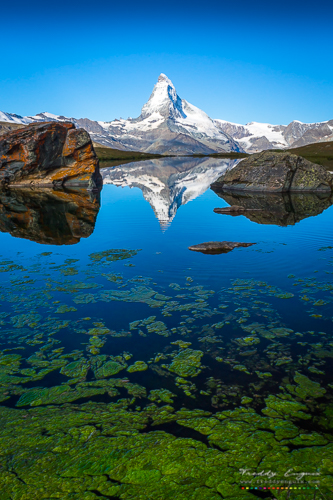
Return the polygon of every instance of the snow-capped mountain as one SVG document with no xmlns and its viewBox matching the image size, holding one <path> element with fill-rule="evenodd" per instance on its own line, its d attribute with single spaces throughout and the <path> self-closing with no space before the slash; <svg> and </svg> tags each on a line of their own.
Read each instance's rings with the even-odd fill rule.
<svg viewBox="0 0 333 500">
<path fill-rule="evenodd" d="M 136 187 L 140 188 L 146 201 L 148 201 L 160 223 L 162 229 L 166 229 L 174 218 L 179 207 L 203 194 L 216 179 L 227 169 L 236 165 L 241 160 L 218 159 L 210 158 L 168 158 L 157 160 L 150 160 L 130 163 L 116 167 L 103 168 L 101 172 L 103 179 L 103 184 L 111 184 L 122 187 Z"/>
<path fill-rule="evenodd" d="M 306 124 L 296 120 L 287 125 L 274 125 L 263 123 L 252 122 L 245 125 L 237 124 L 217 119 L 213 121 L 221 130 L 227 133 L 236 140 L 245 151 L 251 153 L 268 149 L 283 149 L 303 146 L 312 143 L 333 140 L 333 120 L 322 122 Z"/>
<path fill-rule="evenodd" d="M 32 122 L 33 120 L 29 118 L 14 114 L 10 113 L 2 112 L 0 110 L 0 122 L 5 122 L 25 125 Z"/>
<path fill-rule="evenodd" d="M 110 135 L 131 150 L 137 150 L 152 153 L 166 153 L 183 154 L 240 151 L 238 144 L 226 133 L 222 131 L 206 113 L 179 97 L 171 80 L 165 75 L 161 73 L 148 101 L 143 107 L 140 115 L 137 119 L 117 120 L 110 122 L 99 122 L 103 129 L 108 131 Z"/>
<path fill-rule="evenodd" d="M 47 112 L 43 112 L 36 115 L 23 117 L 19 115 L 8 113 L 0 112 L 0 123 L 2 122 L 8 124 L 9 128 L 12 126 L 16 127 L 20 124 L 24 126 L 30 123 L 37 122 L 60 121 L 69 121 L 75 124 L 76 128 L 84 128 L 91 135 L 92 139 L 101 144 L 103 144 L 115 149 L 122 150 L 129 150 L 111 136 L 100 126 L 98 122 L 86 118 L 82 119 L 71 118 L 60 115 L 55 115 Z M 8 128 L 4 127 L 2 132 L 1 125 L 0 126 L 0 135 L 8 132 Z"/>
<path fill-rule="evenodd" d="M 178 96 L 176 89 L 170 79 L 165 75 L 161 73 L 148 101 L 143 107 L 139 118 L 118 119 L 108 122 L 71 118 L 46 112 L 24 117 L 10 113 L 0 112 L 0 122 L 6 122 L 9 126 L 25 125 L 32 122 L 45 121 L 71 121 L 78 127 L 82 127 L 88 131 L 95 142 L 115 149 L 165 154 L 208 154 L 218 152 L 245 151 L 250 153 L 267 149 L 297 147 L 312 143 L 333 140 L 333 120 L 307 124 L 296 120 L 287 125 L 276 125 L 253 122 L 243 125 L 219 119 L 212 119 L 203 111 Z M 8 132 L 8 127 L 0 127 L 0 134 Z"/>
<path fill-rule="evenodd" d="M 85 128 L 96 142 L 117 149 L 139 151 L 153 153 L 193 154 L 198 153 L 207 154 L 217 152 L 242 151 L 238 144 L 213 121 L 206 113 L 179 97 L 171 80 L 166 75 L 161 74 L 147 103 L 143 106 L 141 114 L 137 119 L 130 118 L 126 120 L 121 119 L 108 122 L 98 122 L 87 119 L 78 119 L 44 113 L 29 117 L 22 117 L 4 112 L 0 116 L 0 121 L 27 124 L 35 121 L 70 120 L 80 127 Z"/>
</svg>

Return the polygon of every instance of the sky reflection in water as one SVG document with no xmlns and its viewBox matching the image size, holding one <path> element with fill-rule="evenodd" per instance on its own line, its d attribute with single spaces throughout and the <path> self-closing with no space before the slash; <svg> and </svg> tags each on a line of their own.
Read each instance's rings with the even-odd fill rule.
<svg viewBox="0 0 333 500">
<path fill-rule="evenodd" d="M 190 164 L 163 160 L 168 176 L 158 161 L 127 165 L 122 173 L 118 168 L 110 173 L 117 185 L 105 185 L 101 194 L 101 206 L 92 235 L 85 232 L 75 244 L 57 246 L 29 241 L 21 231 L 18 239 L 7 233 L 0 234 L 1 253 L 0 366 L 3 429 L 11 422 L 30 448 L 38 443 L 50 461 L 48 495 L 68 491 L 66 476 L 90 478 L 85 487 L 93 499 L 103 494 L 126 499 L 141 492 L 144 498 L 169 498 L 177 492 L 187 498 L 206 495 L 207 474 L 211 479 L 208 498 L 235 498 L 242 493 L 239 466 L 260 470 L 269 467 L 281 474 L 286 463 L 292 467 L 319 470 L 322 491 L 332 491 L 332 478 L 326 461 L 332 456 L 330 426 L 332 382 L 330 363 L 333 353 L 332 331 L 333 215 L 330 200 L 307 197 L 268 197 L 224 198 L 209 189 L 203 193 L 201 178 L 214 179 L 227 164 L 206 165 L 201 159 Z M 31 494 L 45 481 L 33 451 L 29 456 L 29 472 L 25 463 L 6 458 L 5 469 L 25 476 L 28 486 L 13 480 L 6 488 L 7 499 L 15 492 Z M 190 245 L 217 240 L 252 242 L 256 245 L 219 255 L 205 255 L 187 250 Z M 237 217 L 215 214 L 212 209 L 228 205 L 225 200 L 264 211 Z M 120 450 L 122 446 L 131 451 L 134 445 L 146 450 L 146 461 L 130 460 L 120 453 L 112 459 L 101 450 Z M 74 461 L 66 456 L 65 443 L 58 435 L 62 425 L 72 428 L 71 436 L 82 433 L 82 439 L 69 444 L 78 458 Z M 49 434 L 48 442 L 39 431 L 30 431 L 30 416 L 44 420 Z M 178 465 L 177 446 L 200 446 L 193 455 L 182 449 L 184 464 Z M 14 457 L 23 451 L 14 446 L 10 431 L 4 446 Z M 163 463 L 176 469 L 161 483 Z M 81 219 L 87 220 L 87 202 L 73 226 L 79 228 Z M 101 473 L 112 479 L 110 485 L 101 484 Z M 209 470 L 208 457 L 221 466 Z M 173 482 L 181 467 L 182 483 Z M 56 450 L 56 457 L 49 455 L 49 445 Z M 250 491 L 238 498 L 255 498 Z M 86 437 L 81 426 L 90 424 Z M 197 470 L 197 479 L 190 473 L 191 467 Z M 168 463 L 167 446 L 173 449 Z M 110 425 L 110 411 L 117 423 Z M 157 428 L 167 433 L 156 436 Z M 56 225 L 57 241 L 62 238 Z M 76 488 L 72 498 L 80 498 Z M 183 442 L 173 436 L 191 439 Z M 104 437 L 114 435 L 114 442 Z M 249 456 L 249 445 L 255 451 Z M 138 434 L 139 428 L 148 434 Z"/>
</svg>

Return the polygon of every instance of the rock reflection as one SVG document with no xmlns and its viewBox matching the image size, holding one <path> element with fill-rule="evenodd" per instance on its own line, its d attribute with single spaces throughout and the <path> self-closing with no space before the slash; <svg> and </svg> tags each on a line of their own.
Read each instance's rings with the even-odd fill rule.
<svg viewBox="0 0 333 500">
<path fill-rule="evenodd" d="M 42 244 L 57 245 L 72 245 L 78 243 L 81 238 L 87 238 L 93 233 L 100 204 L 100 198 L 99 193 L 88 192 L 84 190 L 58 191 L 50 189 L 12 189 L 0 192 L 0 231 L 8 233 L 15 237 L 28 239 Z"/>
<path fill-rule="evenodd" d="M 252 194 L 241 192 L 224 192 L 215 188 L 211 188 L 216 194 L 231 206 L 235 205 L 243 207 L 245 211 L 238 214 L 243 215 L 250 220 L 259 224 L 269 224 L 283 226 L 294 225 L 304 219 L 321 214 L 325 210 L 331 206 L 333 202 L 332 194 L 306 193 L 301 194 L 289 193 L 281 193 L 277 194 L 267 193 L 260 193 Z"/>
</svg>

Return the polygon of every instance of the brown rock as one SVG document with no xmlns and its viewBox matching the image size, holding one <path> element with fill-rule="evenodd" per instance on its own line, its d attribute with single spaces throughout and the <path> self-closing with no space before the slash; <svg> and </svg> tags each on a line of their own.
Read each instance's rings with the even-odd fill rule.
<svg viewBox="0 0 333 500">
<path fill-rule="evenodd" d="M 45 186 L 49 187 L 70 186 L 86 187 L 91 189 L 102 184 L 102 180 L 99 171 L 99 163 L 89 135 L 84 129 L 76 129 L 73 123 L 44 122 L 42 123 L 33 123 L 22 129 L 16 130 L 0 137 L 0 182 L 5 185 L 18 186 Z"/>
<path fill-rule="evenodd" d="M 326 192 L 331 192 L 333 185 L 333 176 L 321 166 L 313 163 L 299 156 L 284 152 L 265 151 L 250 156 L 228 171 L 212 184 L 212 188 L 219 188 L 224 190 L 249 191 L 289 192 L 311 192 L 315 191 Z"/>
<path fill-rule="evenodd" d="M 235 242 L 221 241 L 223 242 L 211 241 L 213 242 L 208 242 L 188 247 L 190 251 L 195 251 L 200 252 L 206 254 L 216 254 L 227 253 L 238 247 L 247 247 L 257 244 L 255 243 L 245 243 Z"/>
</svg>

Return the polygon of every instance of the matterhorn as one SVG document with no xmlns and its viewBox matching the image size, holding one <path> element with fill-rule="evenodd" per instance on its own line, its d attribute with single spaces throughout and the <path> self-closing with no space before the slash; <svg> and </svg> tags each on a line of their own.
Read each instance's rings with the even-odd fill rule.
<svg viewBox="0 0 333 500">
<path fill-rule="evenodd" d="M 34 122 L 49 121 L 71 121 L 79 128 L 83 128 L 88 131 L 95 143 L 119 150 L 143 152 L 168 155 L 182 155 L 242 152 L 252 153 L 268 149 L 282 149 L 298 147 L 317 142 L 333 141 L 333 120 L 313 123 L 303 123 L 297 120 L 292 121 L 289 125 L 273 125 L 269 123 L 253 122 L 243 125 L 219 119 L 212 119 L 204 112 L 180 97 L 170 79 L 163 72 L 159 78 L 148 101 L 143 107 L 139 117 L 109 121 L 94 121 L 87 118 L 71 118 L 46 112 L 39 113 L 34 116 L 22 116 L 12 113 L 0 111 L 0 136 L 13 128 Z"/>
<path fill-rule="evenodd" d="M 98 122 L 101 127 L 116 141 L 121 143 L 125 149 L 162 154 L 209 154 L 218 152 L 243 151 L 241 147 L 226 133 L 222 131 L 206 113 L 178 96 L 177 92 L 172 82 L 165 74 L 161 74 L 147 103 L 143 106 L 140 116 L 135 119 L 130 118 L 126 120 L 122 119 L 109 122 Z M 95 141 L 102 142 L 101 137 Z"/>
</svg>

